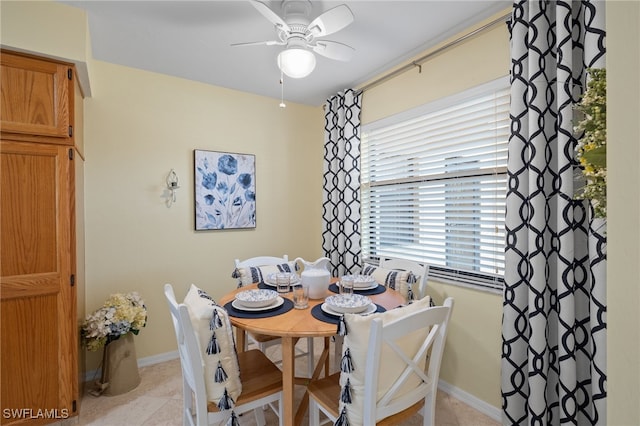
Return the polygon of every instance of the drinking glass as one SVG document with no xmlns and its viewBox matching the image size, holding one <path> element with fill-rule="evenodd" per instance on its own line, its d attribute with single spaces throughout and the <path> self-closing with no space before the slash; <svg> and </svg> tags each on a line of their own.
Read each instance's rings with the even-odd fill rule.
<svg viewBox="0 0 640 426">
<path fill-rule="evenodd" d="M 308 307 L 309 295 L 309 286 L 304 286 L 299 283 L 293 285 L 293 296 L 294 308 L 299 309 L 304 309 Z"/>
<path fill-rule="evenodd" d="M 277 292 L 281 294 L 287 294 L 290 290 L 290 284 L 291 278 L 290 274 L 284 273 L 277 273 L 276 276 L 276 282 Z"/>
<path fill-rule="evenodd" d="M 354 291 L 354 277 L 350 275 L 346 275 L 341 277 L 340 282 L 340 294 L 347 296 L 349 296 L 353 295 Z"/>
</svg>

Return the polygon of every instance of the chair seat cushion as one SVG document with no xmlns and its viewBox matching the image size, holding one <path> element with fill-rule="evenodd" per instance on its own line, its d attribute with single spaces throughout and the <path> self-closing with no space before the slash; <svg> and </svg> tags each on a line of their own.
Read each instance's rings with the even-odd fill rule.
<svg viewBox="0 0 640 426">
<path fill-rule="evenodd" d="M 207 400 L 217 403 L 224 394 L 225 390 L 235 402 L 242 391 L 242 384 L 240 378 L 240 371 L 232 327 L 225 309 L 217 305 L 213 299 L 203 290 L 192 284 L 184 300 L 184 304 L 187 306 L 202 357 L 204 370 Z M 224 373 L 220 371 L 221 367 Z"/>
<path fill-rule="evenodd" d="M 276 265 L 270 265 L 251 267 L 244 267 L 236 268 L 232 274 L 232 277 L 238 279 L 238 286 L 240 287 L 254 283 L 264 283 L 268 275 L 279 272 L 295 272 L 296 267 L 294 260 L 289 262 Z"/>
<path fill-rule="evenodd" d="M 282 372 L 259 349 L 255 349 L 239 353 L 238 358 L 243 386 L 242 393 L 236 401 L 236 404 L 246 404 L 276 392 L 281 391 L 282 387 Z M 208 405 L 208 411 L 214 412 L 219 411 L 215 402 L 210 402 Z"/>
<path fill-rule="evenodd" d="M 326 377 L 313 381 L 308 385 L 308 390 L 315 400 L 320 405 L 332 415 L 336 419 L 339 415 L 339 405 L 341 389 L 340 384 L 340 372 Z M 419 411 L 424 406 L 424 400 L 421 400 L 413 406 L 401 412 L 376 422 L 376 426 L 397 426 Z"/>
<path fill-rule="evenodd" d="M 358 425 L 363 423 L 365 380 L 365 368 L 369 344 L 369 335 L 372 319 L 381 318 L 384 324 L 429 306 L 430 298 L 426 297 L 411 304 L 384 312 L 363 316 L 355 314 L 345 314 L 345 320 L 347 331 L 343 345 L 343 354 L 349 349 L 353 372 L 340 374 L 340 387 L 344 387 L 349 378 L 352 394 L 352 403 L 346 405 L 350 425 Z M 406 364 L 388 345 L 383 345 L 381 356 L 384 360 L 384 367 L 379 371 L 378 379 L 377 400 L 379 401 L 390 388 L 405 369 Z M 395 343 L 411 358 L 418 350 L 425 339 L 429 330 L 425 329 L 406 335 Z M 401 389 L 413 389 L 422 380 L 413 374 Z M 423 360 L 419 365 L 424 368 L 427 360 Z M 340 412 L 345 404 L 340 403 Z M 399 396 L 406 392 L 401 391 L 396 395 Z"/>
<path fill-rule="evenodd" d="M 362 269 L 362 275 L 371 275 L 378 283 L 397 291 L 404 297 L 405 301 L 413 300 L 414 298 L 410 297 L 409 290 L 415 283 L 419 282 L 420 277 L 415 275 L 410 271 L 404 271 L 384 268 L 377 266 L 365 263 Z M 413 291 L 417 289 L 412 289 Z"/>
</svg>

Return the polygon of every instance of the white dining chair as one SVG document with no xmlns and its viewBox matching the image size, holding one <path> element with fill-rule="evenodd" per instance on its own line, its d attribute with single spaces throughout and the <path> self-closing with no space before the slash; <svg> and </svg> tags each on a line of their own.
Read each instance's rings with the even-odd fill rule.
<svg viewBox="0 0 640 426">
<path fill-rule="evenodd" d="M 200 349 L 203 345 L 199 342 L 192 323 L 188 307 L 183 303 L 177 303 L 172 285 L 165 284 L 164 293 L 167 300 L 177 340 L 183 379 L 183 426 L 201 426 L 226 423 L 234 411 L 237 415 L 254 410 L 257 425 L 265 425 L 263 407 L 268 406 L 272 407 L 278 416 L 280 426 L 283 424 L 282 394 L 282 373 L 262 352 L 256 349 L 236 354 L 239 371 L 226 371 L 225 375 L 232 376 L 240 374 L 241 392 L 230 409 L 219 409 L 215 401 L 208 401 L 203 358 Z M 277 409 L 272 406 L 277 402 Z"/>
<path fill-rule="evenodd" d="M 413 300 L 417 300 L 426 297 L 426 292 L 429 273 L 429 266 L 427 263 L 398 258 L 386 257 L 381 257 L 379 260 L 379 268 L 382 268 L 386 270 L 395 270 L 411 272 L 417 278 L 417 282 L 412 285 Z M 334 347 L 335 359 L 339 361 L 342 350 L 342 337 L 337 335 L 334 339 Z"/>
<path fill-rule="evenodd" d="M 428 297 L 409 305 L 369 316 L 345 315 L 346 333 L 340 372 L 310 383 L 308 390 L 310 400 L 309 411 L 309 426 L 319 426 L 320 412 L 337 424 L 366 425 L 397 425 L 417 412 L 421 412 L 424 425 L 435 425 L 435 405 L 440 366 L 446 340 L 448 325 L 454 302 L 452 298 L 447 298 L 442 306 L 430 307 Z"/>
<path fill-rule="evenodd" d="M 429 266 L 427 263 L 398 258 L 386 257 L 381 257 L 379 261 L 379 265 L 381 268 L 406 271 L 412 272 L 414 276 L 418 277 L 418 282 L 413 287 L 414 299 L 420 299 L 426 296 L 426 291 L 429 272 Z"/>
<path fill-rule="evenodd" d="M 288 255 L 286 254 L 281 257 L 267 256 L 262 256 L 250 258 L 241 261 L 237 259 L 234 260 L 236 272 L 243 268 L 257 268 L 285 264 L 289 263 Z M 255 333 L 246 333 L 247 339 L 245 339 L 247 345 L 251 343 L 255 344 L 261 351 L 265 352 L 270 347 L 280 345 L 282 340 L 278 337 Z M 296 346 L 296 357 L 307 356 L 307 371 L 308 377 L 312 377 L 315 365 L 314 362 L 314 346 L 313 337 L 306 338 L 307 344 L 306 352 Z M 278 360 L 275 364 L 280 364 L 282 360 Z M 243 275 L 238 273 L 237 275 Z"/>
</svg>

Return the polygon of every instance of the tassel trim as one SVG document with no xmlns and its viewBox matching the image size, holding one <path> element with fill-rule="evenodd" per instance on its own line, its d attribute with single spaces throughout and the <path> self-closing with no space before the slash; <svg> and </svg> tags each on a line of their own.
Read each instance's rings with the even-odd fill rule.
<svg viewBox="0 0 640 426">
<path fill-rule="evenodd" d="M 346 323 L 344 318 L 344 314 L 343 313 L 340 317 L 337 327 L 337 335 L 340 336 L 346 336 L 347 334 L 347 330 Z"/>
<path fill-rule="evenodd" d="M 223 395 L 220 399 L 217 405 L 219 410 L 225 410 L 232 409 L 235 403 L 235 401 L 230 397 L 226 388 L 225 387 Z"/>
<path fill-rule="evenodd" d="M 208 345 L 206 353 L 209 355 L 218 354 L 220 351 L 220 347 L 215 335 L 215 332 L 214 332 Z"/>
<path fill-rule="evenodd" d="M 214 330 L 222 327 L 222 322 L 218 313 L 217 309 L 214 308 L 212 317 L 210 321 L 210 330 Z"/>
<path fill-rule="evenodd" d="M 226 424 L 226 426 L 240 426 L 239 420 L 237 416 L 233 410 L 231 413 L 231 415 Z"/>
<path fill-rule="evenodd" d="M 341 372 L 347 373 L 351 373 L 354 369 L 351 357 L 349 348 L 347 348 L 341 360 Z"/>
<path fill-rule="evenodd" d="M 347 381 L 345 385 L 342 390 L 340 398 L 341 402 L 345 403 L 346 404 L 351 404 L 352 402 L 352 394 L 351 390 L 350 379 L 347 379 Z"/>
<path fill-rule="evenodd" d="M 334 426 L 350 426 L 347 415 L 346 408 L 347 407 L 343 407 L 343 408 L 340 415 L 334 424 Z"/>
<path fill-rule="evenodd" d="M 226 381 L 228 377 L 227 373 L 225 371 L 222 366 L 220 361 L 218 361 L 218 365 L 216 369 L 214 377 L 214 381 L 217 383 L 222 383 Z"/>
<path fill-rule="evenodd" d="M 198 289 L 198 293 L 199 297 L 206 299 L 210 301 L 215 304 L 215 301 L 208 293 L 201 289 Z"/>
</svg>

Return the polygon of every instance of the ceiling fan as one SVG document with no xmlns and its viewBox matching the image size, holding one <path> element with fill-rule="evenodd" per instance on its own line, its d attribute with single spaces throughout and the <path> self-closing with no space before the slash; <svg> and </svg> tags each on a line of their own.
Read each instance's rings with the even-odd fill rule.
<svg viewBox="0 0 640 426">
<path fill-rule="evenodd" d="M 288 76 L 294 78 L 301 78 L 307 76 L 313 71 L 316 61 L 312 51 L 328 58 L 340 61 L 349 61 L 353 57 L 354 49 L 350 46 L 335 41 L 321 40 L 319 38 L 339 31 L 353 22 L 354 17 L 349 7 L 343 4 L 327 10 L 312 20 L 308 17 L 312 7 L 310 0 L 282 0 L 283 18 L 262 2 L 257 0 L 249 0 L 252 5 L 275 26 L 277 39 L 273 40 L 232 44 L 232 46 L 270 45 L 282 45 L 287 47 L 278 56 L 278 66 Z"/>
</svg>

